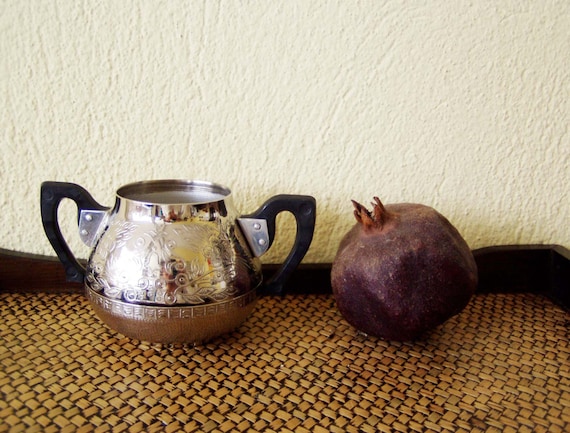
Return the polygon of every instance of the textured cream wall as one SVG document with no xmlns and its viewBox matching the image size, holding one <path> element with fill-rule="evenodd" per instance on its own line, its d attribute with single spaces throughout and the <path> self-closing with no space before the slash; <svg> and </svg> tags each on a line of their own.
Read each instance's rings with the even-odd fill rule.
<svg viewBox="0 0 570 433">
<path fill-rule="evenodd" d="M 0 247 L 43 254 L 53 254 L 42 230 L 39 215 L 39 185 L 44 180 L 72 181 L 83 185 L 103 204 L 112 205 L 116 188 L 130 181 L 158 178 L 194 178 L 212 180 L 232 187 L 239 210 L 250 213 L 268 196 L 278 193 L 312 194 L 319 202 L 316 236 L 305 262 L 331 262 L 341 236 L 353 223 L 351 198 L 367 203 L 377 194 L 386 202 L 412 201 L 431 205 L 449 217 L 473 248 L 499 244 L 556 243 L 570 247 L 569 177 L 570 173 L 570 1 L 559 0 L 291 1 L 31 1 L 9 0 L 2 2 L 0 15 L 1 113 L 0 202 L 2 206 Z M 293 236 L 291 217 L 280 218 L 280 242 L 263 260 L 270 263 L 282 260 Z M 86 257 L 75 230 L 70 203 L 63 206 L 63 225 L 78 256 Z"/>
</svg>

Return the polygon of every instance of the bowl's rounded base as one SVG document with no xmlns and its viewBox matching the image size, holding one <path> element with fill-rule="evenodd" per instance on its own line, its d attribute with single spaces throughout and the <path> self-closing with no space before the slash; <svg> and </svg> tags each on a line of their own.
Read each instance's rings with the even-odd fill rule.
<svg viewBox="0 0 570 433">
<path fill-rule="evenodd" d="M 128 337 L 152 343 L 183 343 L 198 344 L 231 331 L 239 326 L 250 315 L 254 308 L 256 299 L 256 291 L 252 290 L 245 294 L 229 300 L 217 303 L 194 306 L 152 306 L 136 304 L 132 304 L 119 300 L 108 298 L 87 287 L 86 294 L 95 312 L 104 323 L 111 328 Z"/>
</svg>

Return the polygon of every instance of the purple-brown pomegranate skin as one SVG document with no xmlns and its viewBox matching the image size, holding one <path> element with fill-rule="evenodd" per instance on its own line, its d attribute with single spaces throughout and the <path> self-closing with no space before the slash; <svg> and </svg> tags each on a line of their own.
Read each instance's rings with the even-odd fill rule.
<svg viewBox="0 0 570 433">
<path fill-rule="evenodd" d="M 383 205 L 376 196 L 372 213 L 353 200 L 357 224 L 343 237 L 332 266 L 331 282 L 338 309 L 347 321 L 358 330 L 387 340 L 404 341 L 415 340 L 464 309 L 477 287 L 477 267 L 471 250 L 460 234 L 445 217 L 432 208 L 424 205 L 407 203 Z"/>
</svg>

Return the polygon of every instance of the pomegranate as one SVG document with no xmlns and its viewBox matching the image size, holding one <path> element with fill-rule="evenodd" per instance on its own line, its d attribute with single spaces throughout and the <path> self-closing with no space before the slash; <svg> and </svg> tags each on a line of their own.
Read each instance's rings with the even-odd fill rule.
<svg viewBox="0 0 570 433">
<path fill-rule="evenodd" d="M 388 340 L 404 341 L 417 339 L 465 308 L 477 286 L 477 268 L 472 252 L 456 228 L 442 215 L 432 208 L 424 205 L 407 203 L 383 205 L 378 198 L 374 196 L 373 211 L 369 211 L 359 203 L 352 201 L 357 222 L 341 241 L 332 266 L 331 277 L 333 292 L 339 311 L 352 326 L 365 333 Z"/>
</svg>

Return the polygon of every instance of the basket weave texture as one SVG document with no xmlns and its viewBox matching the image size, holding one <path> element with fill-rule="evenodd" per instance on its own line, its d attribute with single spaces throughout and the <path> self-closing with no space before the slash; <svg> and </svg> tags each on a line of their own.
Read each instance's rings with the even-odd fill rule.
<svg viewBox="0 0 570 433">
<path fill-rule="evenodd" d="M 247 431 L 346 432 L 570 432 L 570 315 L 546 298 L 533 294 L 478 294 L 463 311 L 416 343 L 388 342 L 358 333 L 340 316 L 331 295 L 302 295 L 260 298 L 253 314 L 234 332 L 200 346 L 154 345 L 126 338 L 102 325 L 82 295 L 0 294 L 0 432 L 97 432 L 166 431 L 243 432 Z"/>
</svg>

